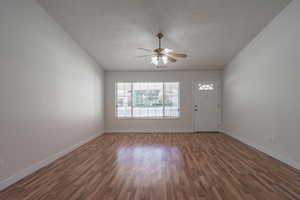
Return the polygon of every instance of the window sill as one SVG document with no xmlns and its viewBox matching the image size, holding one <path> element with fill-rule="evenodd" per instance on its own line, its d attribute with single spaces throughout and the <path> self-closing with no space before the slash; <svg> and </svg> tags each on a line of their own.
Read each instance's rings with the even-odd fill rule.
<svg viewBox="0 0 300 200">
<path fill-rule="evenodd" d="M 180 119 L 180 117 L 116 117 L 117 120 L 176 120 Z"/>
</svg>

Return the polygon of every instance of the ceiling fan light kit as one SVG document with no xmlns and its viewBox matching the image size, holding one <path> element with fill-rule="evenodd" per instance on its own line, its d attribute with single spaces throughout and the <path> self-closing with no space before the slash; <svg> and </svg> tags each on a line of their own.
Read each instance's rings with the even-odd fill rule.
<svg viewBox="0 0 300 200">
<path fill-rule="evenodd" d="M 157 67 L 164 65 L 165 65 L 169 62 L 174 63 L 178 60 L 172 57 L 186 58 L 187 56 L 186 54 L 176 53 L 171 49 L 167 48 L 162 48 L 161 45 L 161 39 L 162 39 L 164 35 L 162 33 L 158 33 L 157 36 L 159 40 L 159 44 L 157 49 L 152 50 L 143 48 L 139 48 L 139 49 L 144 51 L 151 52 L 152 54 L 144 56 L 140 56 L 143 57 L 151 56 L 151 63 L 155 65 Z"/>
</svg>

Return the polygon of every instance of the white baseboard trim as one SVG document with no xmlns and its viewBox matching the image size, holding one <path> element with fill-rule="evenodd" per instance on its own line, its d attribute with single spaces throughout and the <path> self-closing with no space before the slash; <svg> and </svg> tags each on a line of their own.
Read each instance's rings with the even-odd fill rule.
<svg viewBox="0 0 300 200">
<path fill-rule="evenodd" d="M 99 132 L 99 133 L 93 135 L 88 138 L 83 140 L 76 144 L 72 146 L 68 147 L 61 151 L 48 157 L 45 159 L 36 163 L 29 167 L 21 171 L 20 171 L 13 175 L 7 178 L 0 182 L 0 191 L 4 190 L 6 188 L 22 179 L 31 174 L 44 167 L 48 165 L 59 158 L 67 154 L 81 146 L 85 144 L 99 136 L 103 134 L 103 132 Z"/>
<path fill-rule="evenodd" d="M 104 133 L 191 133 L 195 131 L 192 130 L 105 130 Z"/>
<path fill-rule="evenodd" d="M 298 170 L 300 170 L 300 163 L 299 163 L 277 153 L 275 153 L 269 149 L 266 148 L 260 145 L 249 142 L 246 138 L 241 137 L 237 137 L 229 134 L 223 131 L 222 132 L 222 133 L 236 139 L 241 142 L 249 146 L 254 148 L 255 149 L 268 155 L 284 163 Z"/>
</svg>

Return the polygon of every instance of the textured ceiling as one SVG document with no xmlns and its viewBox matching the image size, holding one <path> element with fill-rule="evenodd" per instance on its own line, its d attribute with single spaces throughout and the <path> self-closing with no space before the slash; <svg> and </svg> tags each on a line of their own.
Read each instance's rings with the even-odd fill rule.
<svg viewBox="0 0 300 200">
<path fill-rule="evenodd" d="M 223 67 L 245 46 L 288 4 L 291 0 L 40 0 L 41 4 L 48 12 L 71 36 L 82 47 L 106 70 L 154 70 L 155 68 L 150 62 L 150 58 L 137 58 L 146 53 L 137 49 L 140 47 L 153 49 L 157 46 L 156 33 L 161 32 L 165 34 L 162 45 L 180 52 L 188 53 L 188 58 L 179 60 L 176 64 L 167 64 L 167 69 L 183 70 L 188 69 L 219 69 Z"/>
</svg>

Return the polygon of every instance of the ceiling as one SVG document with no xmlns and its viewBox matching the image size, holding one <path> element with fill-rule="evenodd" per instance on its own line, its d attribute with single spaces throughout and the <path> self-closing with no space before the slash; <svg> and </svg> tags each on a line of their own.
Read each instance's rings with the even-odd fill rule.
<svg viewBox="0 0 300 200">
<path fill-rule="evenodd" d="M 172 70 L 201 69 L 221 69 L 244 47 L 288 4 L 291 0 L 39 0 L 41 4 L 48 12 L 71 36 L 91 56 L 107 71 L 150 70 L 156 70 L 150 62 L 150 58 L 137 58 L 148 53 L 138 50 L 139 47 L 153 49 L 158 46 L 155 36 L 159 31 L 166 35 L 162 42 L 163 47 L 167 47 L 189 55 L 187 59 L 181 59 L 176 63 L 167 65 L 167 69 Z"/>
</svg>

